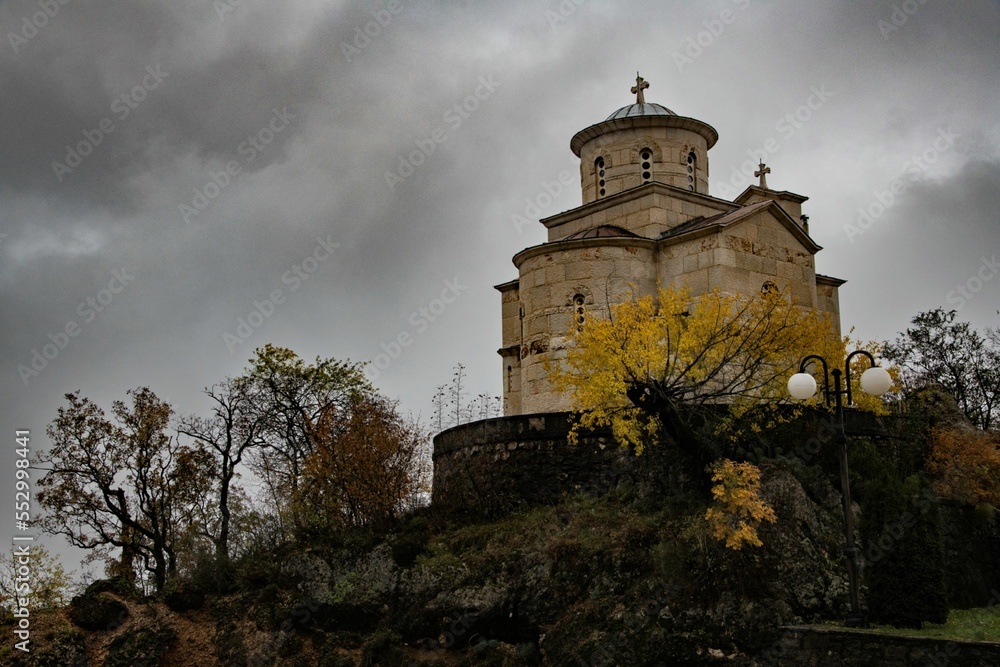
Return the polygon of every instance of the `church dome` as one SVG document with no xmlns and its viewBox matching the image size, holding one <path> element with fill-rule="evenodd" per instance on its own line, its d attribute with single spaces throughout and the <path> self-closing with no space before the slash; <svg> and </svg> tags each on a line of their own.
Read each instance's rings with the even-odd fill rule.
<svg viewBox="0 0 1000 667">
<path fill-rule="evenodd" d="M 606 121 L 623 118 L 646 116 L 676 116 L 677 114 L 671 110 L 661 105 L 654 103 L 645 103 L 641 104 L 633 104 L 622 107 L 607 117 Z"/>
</svg>

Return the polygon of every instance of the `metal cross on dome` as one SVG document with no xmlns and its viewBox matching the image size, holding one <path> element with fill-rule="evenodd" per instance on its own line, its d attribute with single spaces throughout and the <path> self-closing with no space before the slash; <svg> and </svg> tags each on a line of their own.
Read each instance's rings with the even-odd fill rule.
<svg viewBox="0 0 1000 667">
<path fill-rule="evenodd" d="M 763 189 L 767 189 L 767 186 L 765 176 L 766 174 L 771 173 L 771 169 L 764 164 L 761 159 L 759 166 L 759 170 L 754 172 L 754 176 L 760 177 L 759 187 Z"/>
<path fill-rule="evenodd" d="M 650 84 L 641 77 L 637 71 L 636 85 L 631 88 L 631 92 L 637 95 L 636 104 L 641 105 L 645 105 L 644 90 L 649 88 Z"/>
</svg>

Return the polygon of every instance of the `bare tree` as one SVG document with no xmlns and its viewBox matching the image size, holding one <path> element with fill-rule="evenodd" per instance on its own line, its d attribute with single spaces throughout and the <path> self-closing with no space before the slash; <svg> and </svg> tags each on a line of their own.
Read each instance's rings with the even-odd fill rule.
<svg viewBox="0 0 1000 667">
<path fill-rule="evenodd" d="M 190 438 L 200 447 L 206 448 L 214 458 L 215 499 L 211 507 L 201 504 L 200 532 L 214 544 L 216 561 L 220 564 L 226 564 L 230 557 L 229 545 L 232 513 L 231 502 L 234 480 L 246 454 L 254 448 L 265 445 L 265 434 L 271 424 L 273 415 L 260 405 L 259 389 L 247 377 L 231 378 L 203 390 L 213 403 L 210 417 L 186 416 L 179 421 L 178 432 Z"/>
</svg>

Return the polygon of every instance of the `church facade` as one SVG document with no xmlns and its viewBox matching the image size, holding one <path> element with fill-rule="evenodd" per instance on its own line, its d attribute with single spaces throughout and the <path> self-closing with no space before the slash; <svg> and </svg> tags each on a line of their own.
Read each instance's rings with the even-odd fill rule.
<svg viewBox="0 0 1000 667">
<path fill-rule="evenodd" d="M 501 294 L 503 379 L 505 412 L 508 416 L 560 412 L 572 409 L 567 397 L 550 388 L 542 362 L 560 358 L 573 328 L 593 316 L 606 317 L 612 306 L 635 296 L 654 293 L 659 286 L 687 286 L 693 296 L 716 288 L 735 294 L 751 294 L 777 287 L 796 304 L 832 314 L 839 335 L 839 288 L 845 281 L 815 273 L 815 255 L 822 249 L 809 235 L 808 219 L 800 209 L 807 196 L 768 188 L 765 176 L 770 171 L 763 163 L 755 174 L 761 180 L 730 201 L 709 195 L 709 152 L 719 138 L 712 126 L 644 100 L 649 84 L 637 76 L 636 101 L 574 135 L 569 146 L 579 159 L 583 205 L 539 221 L 548 229 L 548 241 L 521 251 L 512 258 L 519 277 L 495 287 Z"/>
</svg>

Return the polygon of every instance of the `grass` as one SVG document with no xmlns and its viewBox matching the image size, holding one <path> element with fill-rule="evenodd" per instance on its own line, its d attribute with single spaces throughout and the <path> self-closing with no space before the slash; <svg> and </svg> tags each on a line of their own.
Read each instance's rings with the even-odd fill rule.
<svg viewBox="0 0 1000 667">
<path fill-rule="evenodd" d="M 985 641 L 1000 642 L 1000 606 L 966 609 L 954 609 L 949 611 L 948 622 L 944 624 L 925 624 L 921 630 L 895 628 L 888 626 L 871 626 L 868 631 L 884 634 L 971 641 Z"/>
</svg>

